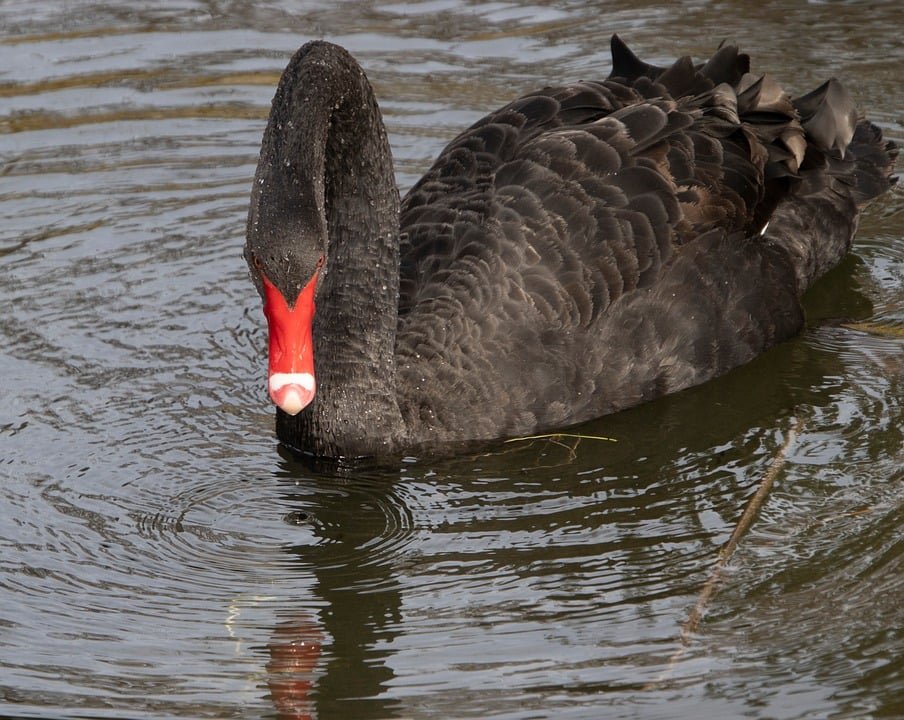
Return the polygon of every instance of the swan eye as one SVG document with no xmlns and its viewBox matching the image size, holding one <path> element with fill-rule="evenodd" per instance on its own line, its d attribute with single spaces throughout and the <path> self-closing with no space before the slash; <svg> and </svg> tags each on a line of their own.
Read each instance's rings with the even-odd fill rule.
<svg viewBox="0 0 904 720">
<path fill-rule="evenodd" d="M 319 269 L 323 266 L 324 262 L 324 257 L 325 256 L 321 255 L 318 260 L 316 266 L 317 269 Z"/>
<path fill-rule="evenodd" d="M 259 257 L 255 253 L 251 253 L 251 263 L 254 268 L 259 271 L 262 270 L 263 265 Z"/>
</svg>

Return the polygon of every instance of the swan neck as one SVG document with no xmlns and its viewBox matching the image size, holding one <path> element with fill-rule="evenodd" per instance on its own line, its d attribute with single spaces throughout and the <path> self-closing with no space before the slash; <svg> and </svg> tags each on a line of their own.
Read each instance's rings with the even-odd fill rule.
<svg viewBox="0 0 904 720">
<path fill-rule="evenodd" d="M 297 420 L 280 413 L 278 427 L 285 426 L 285 436 L 294 439 L 300 432 L 308 449 L 322 455 L 375 454 L 391 450 L 401 440 L 403 426 L 396 396 L 395 343 L 398 314 L 399 278 L 399 200 L 388 139 L 374 93 L 361 68 L 343 49 L 324 43 L 314 44 L 300 70 L 303 101 L 295 104 L 296 114 L 288 119 L 296 129 L 307 128 L 309 157 L 299 167 L 312 168 L 312 175 L 287 184 L 309 188 L 312 195 L 305 201 L 317 208 L 309 231 L 322 233 L 323 264 L 318 277 L 313 333 L 317 393 L 310 412 L 300 414 Z"/>
</svg>

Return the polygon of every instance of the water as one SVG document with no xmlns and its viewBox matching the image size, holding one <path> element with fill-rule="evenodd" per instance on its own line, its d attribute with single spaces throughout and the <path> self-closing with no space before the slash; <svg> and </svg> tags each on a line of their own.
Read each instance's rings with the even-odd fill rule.
<svg viewBox="0 0 904 720">
<path fill-rule="evenodd" d="M 387 118 L 401 187 L 409 187 L 456 130 L 520 93 L 545 84 L 608 73 L 607 36 L 616 30 L 646 59 L 663 62 L 678 52 L 706 55 L 725 36 L 754 53 L 754 63 L 799 92 L 837 74 L 892 139 L 904 140 L 900 110 L 901 12 L 898 3 L 690 2 L 663 7 L 638 1 L 590 9 L 573 2 L 315 2 L 219 3 L 185 0 L 151 4 L 33 0 L 0 3 L 0 616 L 0 714 L 31 717 L 606 718 L 891 718 L 904 716 L 904 532 L 904 391 L 904 194 L 897 190 L 865 214 L 853 254 L 808 294 L 808 332 L 722 380 L 583 427 L 619 442 L 561 440 L 503 444 L 448 461 L 409 458 L 394 468 L 337 474 L 310 471 L 277 451 L 265 387 L 263 316 L 240 255 L 249 190 L 270 98 L 287 57 L 306 39 L 323 36 L 349 47 L 369 72 Z M 793 427 L 803 425 L 763 509 L 726 569 L 698 632 L 682 646 L 681 631 L 735 523 Z"/>
</svg>

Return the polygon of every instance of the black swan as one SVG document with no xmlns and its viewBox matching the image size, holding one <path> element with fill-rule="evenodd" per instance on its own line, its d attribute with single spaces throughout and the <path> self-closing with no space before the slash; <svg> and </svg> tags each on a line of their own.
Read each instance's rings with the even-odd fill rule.
<svg viewBox="0 0 904 720">
<path fill-rule="evenodd" d="M 890 188 L 896 149 L 873 124 L 859 118 L 847 92 L 834 78 L 807 95 L 792 100 L 773 79 L 749 74 L 749 57 L 727 44 L 701 65 L 685 56 L 666 69 L 642 62 L 614 35 L 609 78 L 546 88 L 516 100 L 483 118 L 452 141 L 400 203 L 382 116 L 365 73 L 346 50 L 324 41 L 308 42 L 293 56 L 279 82 L 263 141 L 251 197 L 245 256 L 269 323 L 269 391 L 277 407 L 277 436 L 287 447 L 322 457 L 372 456 L 457 442 L 518 436 L 575 424 L 701 383 L 737 366 L 802 329 L 801 294 L 849 250 L 861 207 Z"/>
</svg>

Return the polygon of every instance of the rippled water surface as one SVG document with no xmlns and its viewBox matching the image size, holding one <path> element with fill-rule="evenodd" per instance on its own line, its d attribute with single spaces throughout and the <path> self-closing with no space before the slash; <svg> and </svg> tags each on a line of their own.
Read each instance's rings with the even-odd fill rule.
<svg viewBox="0 0 904 720">
<path fill-rule="evenodd" d="M 457 130 L 517 95 L 544 84 L 608 74 L 608 35 L 617 30 L 647 60 L 708 53 L 725 37 L 753 52 L 755 68 L 772 72 L 798 92 L 837 74 L 890 137 L 901 141 L 902 14 L 899 3 L 714 2 L 601 4 L 591 9 L 577 2 L 206 2 L 194 0 L 142 3 L 10 1 L 0 9 L 0 715 L 56 717 L 579 718 L 904 718 L 904 449 L 904 193 L 889 194 L 865 214 L 854 252 L 809 294 L 807 333 L 721 380 L 582 428 L 619 442 L 563 439 L 503 444 L 445 461 L 409 457 L 393 468 L 340 473 L 310 470 L 278 452 L 265 390 L 263 317 L 241 257 L 248 194 L 271 95 L 289 55 L 306 39 L 325 37 L 349 47 L 369 72 L 387 118 L 401 187 L 408 188 Z M 790 435 L 794 434 L 765 505 L 724 571 L 696 631 L 687 624 L 733 527 Z"/>
</svg>

